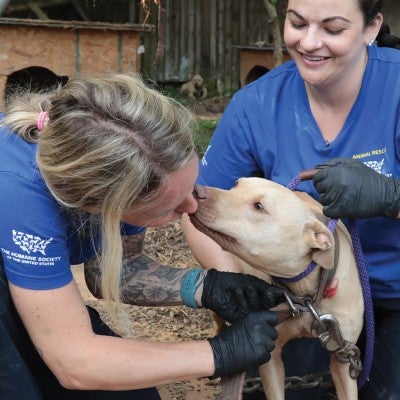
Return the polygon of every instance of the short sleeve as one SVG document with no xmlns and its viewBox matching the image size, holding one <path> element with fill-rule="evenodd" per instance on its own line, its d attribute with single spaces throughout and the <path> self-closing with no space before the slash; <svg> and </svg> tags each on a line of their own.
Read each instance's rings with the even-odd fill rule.
<svg viewBox="0 0 400 400">
<path fill-rule="evenodd" d="M 5 267 L 6 274 L 9 281 L 18 286 L 31 289 L 51 289 L 67 285 L 72 279 L 67 242 L 67 225 L 66 217 L 60 207 L 44 185 L 43 181 L 38 179 L 34 180 L 27 179 L 11 172 L 1 172 L 2 186 L 0 193 L 0 239 L 1 253 Z"/>
</svg>

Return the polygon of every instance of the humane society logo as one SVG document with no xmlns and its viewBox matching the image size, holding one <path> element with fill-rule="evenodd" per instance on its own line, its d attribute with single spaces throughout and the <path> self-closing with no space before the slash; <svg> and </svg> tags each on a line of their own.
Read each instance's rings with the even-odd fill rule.
<svg viewBox="0 0 400 400">
<path fill-rule="evenodd" d="M 35 236 L 31 234 L 28 234 L 14 230 L 12 230 L 12 238 L 14 243 L 19 246 L 22 250 L 27 252 L 28 254 L 33 253 L 39 252 L 46 256 L 45 250 L 47 246 L 54 238 L 51 238 L 47 240 L 43 239 L 38 236 Z"/>
<path fill-rule="evenodd" d="M 368 161 L 364 164 L 373 169 L 377 172 L 381 174 L 382 174 L 382 167 L 384 164 L 384 159 L 380 160 L 382 161 Z"/>
<path fill-rule="evenodd" d="M 382 155 L 386 153 L 386 148 L 381 148 L 383 149 L 378 149 L 355 155 L 351 158 L 356 159 L 361 161 L 367 166 L 379 173 L 391 177 L 393 173 L 385 171 L 386 168 L 384 167 L 385 163 L 385 158 L 379 159 L 381 160 L 366 161 L 362 161 L 362 159 L 365 158 L 373 156 L 378 156 Z"/>
<path fill-rule="evenodd" d="M 2 254 L 8 259 L 22 264 L 26 264 L 44 266 L 53 266 L 55 262 L 61 260 L 61 257 L 57 256 L 53 257 L 47 257 L 45 250 L 49 243 L 52 242 L 53 238 L 45 239 L 41 238 L 41 237 L 14 230 L 12 230 L 12 240 L 22 251 L 29 254 L 20 253 L 2 248 L 1 249 Z M 45 257 L 34 255 L 32 254 L 39 253 Z"/>
</svg>

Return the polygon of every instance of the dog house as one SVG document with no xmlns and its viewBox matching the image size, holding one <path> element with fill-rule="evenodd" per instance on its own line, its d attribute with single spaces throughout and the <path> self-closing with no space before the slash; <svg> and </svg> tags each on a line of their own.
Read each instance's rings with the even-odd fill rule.
<svg viewBox="0 0 400 400">
<path fill-rule="evenodd" d="M 17 70 L 31 66 L 42 66 L 50 69 L 58 75 L 70 77 L 78 73 L 127 72 L 140 72 L 141 67 L 142 41 L 142 32 L 152 32 L 152 25 L 117 24 L 73 21 L 39 20 L 0 18 L 0 90 L 3 95 L 7 75 Z M 1 109 L 3 104 L 1 95 L 0 100 Z"/>
<path fill-rule="evenodd" d="M 245 85 L 249 72 L 256 67 L 264 67 L 270 70 L 274 68 L 275 64 L 274 54 L 274 50 L 273 46 L 234 46 L 239 52 L 240 83 L 241 88 Z M 290 56 L 284 49 L 283 54 L 283 62 L 284 62 L 290 59 Z"/>
</svg>

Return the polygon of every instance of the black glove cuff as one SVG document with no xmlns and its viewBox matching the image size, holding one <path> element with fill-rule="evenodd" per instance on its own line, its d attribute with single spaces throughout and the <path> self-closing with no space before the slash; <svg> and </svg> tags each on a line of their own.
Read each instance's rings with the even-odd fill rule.
<svg viewBox="0 0 400 400">
<path fill-rule="evenodd" d="M 224 375 L 222 366 L 219 361 L 219 356 L 217 356 L 221 353 L 221 349 L 217 340 L 213 340 L 213 338 L 209 338 L 207 339 L 211 346 L 213 353 L 215 370 L 213 375 L 208 377 L 210 379 L 215 379 Z"/>
<path fill-rule="evenodd" d="M 400 179 L 389 178 L 387 179 L 391 179 L 390 186 L 389 185 L 387 196 L 389 200 L 389 202 L 384 213 L 385 217 L 391 219 L 397 219 L 398 216 L 400 211 Z"/>
<path fill-rule="evenodd" d="M 203 286 L 203 290 L 201 298 L 201 302 L 204 307 L 210 309 L 212 309 L 213 305 L 212 299 L 213 299 L 212 293 L 210 293 L 210 288 L 214 287 L 214 282 L 216 278 L 219 273 L 220 272 L 215 269 L 208 269 L 204 279 Z"/>
</svg>

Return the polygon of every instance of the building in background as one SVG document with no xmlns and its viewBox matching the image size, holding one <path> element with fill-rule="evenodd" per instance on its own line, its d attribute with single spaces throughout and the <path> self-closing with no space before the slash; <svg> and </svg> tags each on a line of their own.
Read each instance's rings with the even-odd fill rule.
<svg viewBox="0 0 400 400">
<path fill-rule="evenodd" d="M 181 84 L 196 74 L 202 75 L 206 81 L 210 94 L 230 95 L 243 85 L 246 74 L 254 65 L 262 65 L 270 69 L 274 66 L 273 51 L 274 46 L 271 22 L 263 0 L 158 0 L 157 4 L 151 0 L 11 0 L 3 13 L 3 18 L 21 18 L 45 22 L 46 20 L 79 21 L 83 23 L 77 30 L 71 26 L 65 28 L 66 35 L 79 32 L 79 37 L 84 37 L 87 45 L 93 37 L 93 49 L 90 57 L 91 63 L 96 64 L 97 57 L 98 69 L 102 67 L 102 57 L 116 52 L 117 56 L 112 58 L 122 65 L 124 57 L 121 52 L 121 39 L 113 39 L 109 42 L 101 36 L 102 27 L 89 27 L 93 22 L 120 25 L 119 31 L 122 35 L 122 26 L 127 24 L 125 33 L 134 26 L 139 34 L 139 39 L 128 45 L 129 51 L 122 42 L 123 51 L 140 53 L 137 59 L 141 73 L 150 80 L 160 83 Z M 385 17 L 393 33 L 400 36 L 400 2 L 396 0 L 383 0 Z M 276 10 L 282 27 L 287 0 L 277 0 Z M 75 67 L 84 69 L 79 57 Z M 56 67 L 55 71 L 60 74 L 67 74 Z M 4 48 L 4 40 L 1 41 L 0 50 Z M 79 41 L 74 44 L 80 51 Z M 118 48 L 112 51 L 107 45 Z M 118 29 L 113 32 L 118 36 Z M 72 57 L 77 60 L 77 53 Z M 154 28 L 146 30 L 145 26 Z"/>
</svg>

